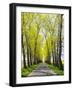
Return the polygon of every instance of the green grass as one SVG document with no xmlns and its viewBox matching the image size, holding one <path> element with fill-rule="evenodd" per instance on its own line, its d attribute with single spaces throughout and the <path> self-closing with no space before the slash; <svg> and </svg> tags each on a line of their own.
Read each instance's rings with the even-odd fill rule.
<svg viewBox="0 0 73 90">
<path fill-rule="evenodd" d="M 55 66 L 51 64 L 52 65 L 48 65 L 49 68 L 53 70 L 53 71 L 59 75 L 64 75 L 64 70 L 60 70 L 59 67 Z"/>
<path fill-rule="evenodd" d="M 21 76 L 23 77 L 27 77 L 32 71 L 33 70 L 39 65 L 33 65 L 31 66 L 26 68 L 22 68 L 21 71 Z"/>
</svg>

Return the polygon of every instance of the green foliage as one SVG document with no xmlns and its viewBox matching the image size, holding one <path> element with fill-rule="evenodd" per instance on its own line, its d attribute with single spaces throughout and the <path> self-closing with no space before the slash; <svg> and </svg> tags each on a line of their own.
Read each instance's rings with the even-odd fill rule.
<svg viewBox="0 0 73 90">
<path fill-rule="evenodd" d="M 64 75 L 64 71 L 59 69 L 58 67 L 52 64 L 47 66 L 54 71 L 56 73 L 58 74 L 56 75 Z"/>
<path fill-rule="evenodd" d="M 38 65 L 33 65 L 30 67 L 25 68 L 27 69 L 23 68 L 22 68 L 21 72 L 21 76 L 24 77 L 28 76 Z"/>
</svg>

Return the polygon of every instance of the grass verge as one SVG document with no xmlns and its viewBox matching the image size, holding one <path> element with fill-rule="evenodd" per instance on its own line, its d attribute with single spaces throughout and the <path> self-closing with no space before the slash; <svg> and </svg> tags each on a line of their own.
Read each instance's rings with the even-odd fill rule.
<svg viewBox="0 0 73 90">
<path fill-rule="evenodd" d="M 26 68 L 22 68 L 21 71 L 21 77 L 26 77 L 39 65 L 33 65 L 31 66 Z"/>
<path fill-rule="evenodd" d="M 57 66 L 52 65 L 49 65 L 47 66 L 51 69 L 56 73 L 58 74 L 56 75 L 64 75 L 64 70 L 60 70 Z"/>
</svg>

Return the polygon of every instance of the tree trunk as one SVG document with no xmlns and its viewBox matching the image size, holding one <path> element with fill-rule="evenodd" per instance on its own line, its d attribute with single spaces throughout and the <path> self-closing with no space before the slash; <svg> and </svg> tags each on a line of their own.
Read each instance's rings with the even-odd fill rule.
<svg viewBox="0 0 73 90">
<path fill-rule="evenodd" d="M 34 64 L 37 64 L 36 52 L 37 47 L 37 43 L 38 35 L 40 30 L 39 25 L 37 28 L 38 32 L 37 30 L 37 35 L 35 39 L 35 43 L 34 52 Z"/>
<path fill-rule="evenodd" d="M 29 48 L 27 43 L 27 57 L 28 67 L 30 67 L 30 63 L 29 56 Z"/>
<path fill-rule="evenodd" d="M 59 65 L 60 69 L 64 70 L 63 69 L 63 67 L 61 59 L 62 45 L 62 41 L 61 39 L 62 31 L 62 14 L 61 17 L 61 21 L 59 33 Z"/>
<path fill-rule="evenodd" d="M 23 40 L 23 33 L 21 37 L 22 37 L 22 41 L 21 39 L 22 43 L 22 47 L 23 57 L 23 62 L 24 68 L 28 67 L 26 65 L 25 56 L 25 52 Z"/>
<path fill-rule="evenodd" d="M 30 63 L 32 66 L 32 58 L 31 51 L 31 47 L 30 49 L 29 55 L 30 59 Z"/>
</svg>

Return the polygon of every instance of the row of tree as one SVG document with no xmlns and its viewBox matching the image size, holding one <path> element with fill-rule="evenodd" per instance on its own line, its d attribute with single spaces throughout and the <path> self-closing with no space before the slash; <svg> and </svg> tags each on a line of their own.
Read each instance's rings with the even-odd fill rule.
<svg viewBox="0 0 73 90">
<path fill-rule="evenodd" d="M 21 38 L 22 43 L 21 41 L 22 45 L 22 55 L 23 67 L 25 68 L 29 67 L 33 64 L 37 64 L 43 61 L 49 64 L 53 63 L 53 64 L 57 66 L 61 69 L 63 70 L 63 66 L 61 57 L 63 50 L 63 38 L 64 40 L 63 33 L 63 15 L 61 14 L 50 14 L 34 13 L 26 13 L 22 12 L 21 15 L 21 28 L 22 36 L 21 34 L 22 40 Z"/>
</svg>

